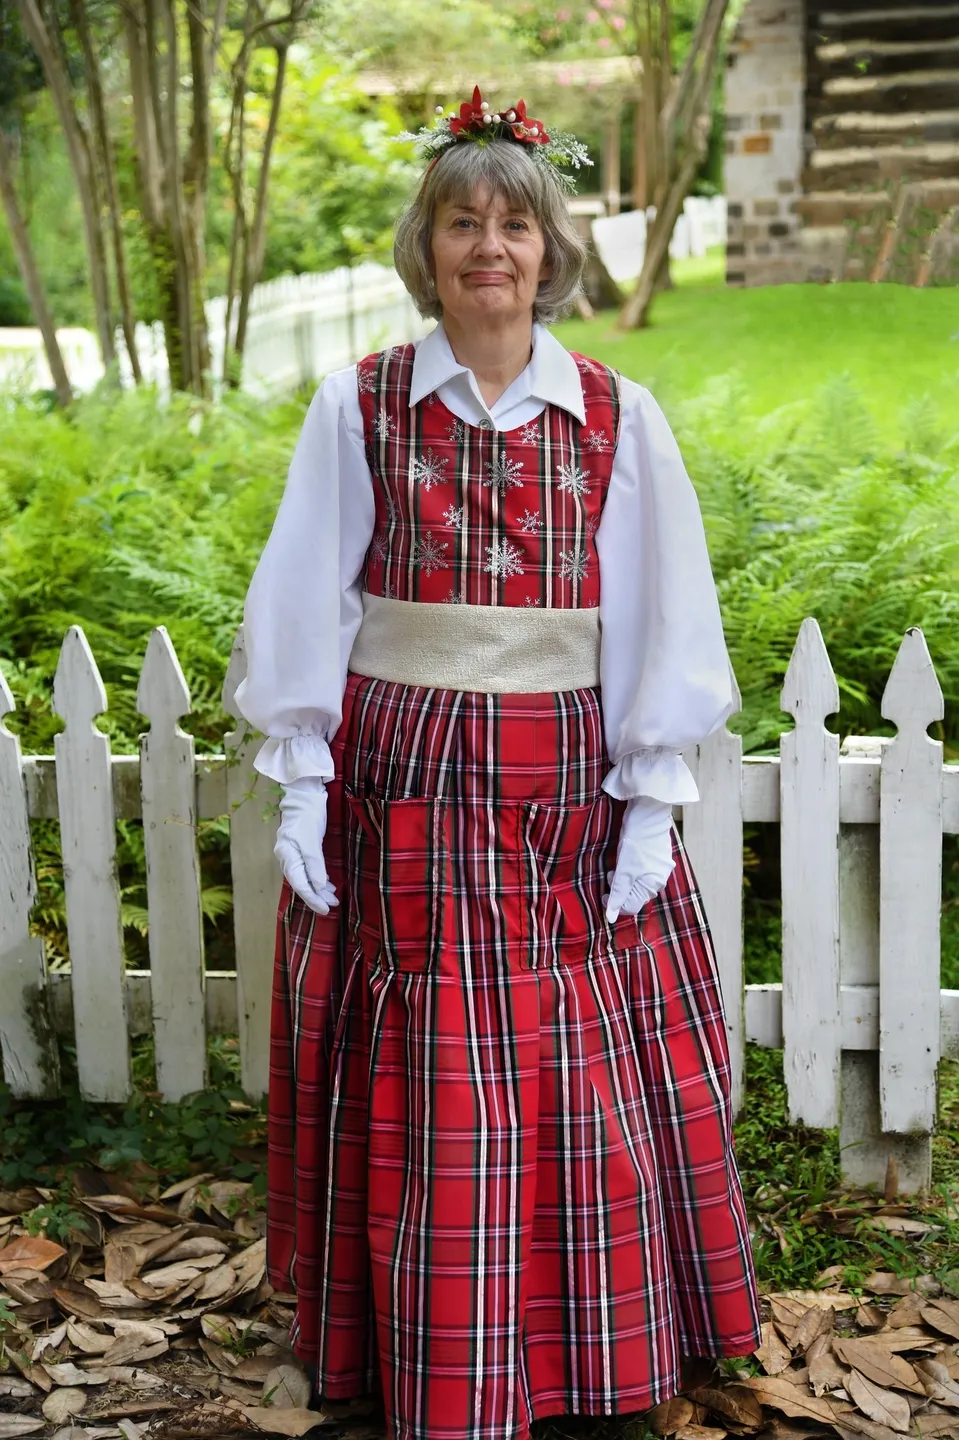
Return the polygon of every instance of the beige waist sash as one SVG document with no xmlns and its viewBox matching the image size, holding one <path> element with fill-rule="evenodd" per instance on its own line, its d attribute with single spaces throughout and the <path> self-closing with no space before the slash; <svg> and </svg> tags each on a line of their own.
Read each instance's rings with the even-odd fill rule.
<svg viewBox="0 0 959 1440">
<path fill-rule="evenodd" d="M 348 662 L 350 671 L 364 676 L 413 686 L 491 693 L 544 693 L 598 686 L 600 673 L 600 626 L 598 609 L 548 609 L 406 602 L 388 599 L 363 592 L 364 617 Z"/>
</svg>

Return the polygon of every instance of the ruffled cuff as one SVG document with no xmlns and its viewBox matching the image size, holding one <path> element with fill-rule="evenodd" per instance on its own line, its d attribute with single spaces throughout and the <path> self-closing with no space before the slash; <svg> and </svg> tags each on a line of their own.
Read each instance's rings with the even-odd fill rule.
<svg viewBox="0 0 959 1440">
<path fill-rule="evenodd" d="M 648 747 L 636 750 L 623 757 L 610 771 L 604 780 L 602 788 L 614 798 L 625 801 L 640 796 L 646 796 L 664 803 L 675 804 L 693 803 L 699 800 L 699 791 L 694 777 L 678 751 L 662 747 Z"/>
<path fill-rule="evenodd" d="M 334 777 L 334 767 L 328 741 L 322 737 L 314 734 L 299 734 L 286 738 L 274 737 L 267 739 L 254 760 L 255 770 L 285 786 L 305 777 L 318 777 L 328 780 Z"/>
</svg>

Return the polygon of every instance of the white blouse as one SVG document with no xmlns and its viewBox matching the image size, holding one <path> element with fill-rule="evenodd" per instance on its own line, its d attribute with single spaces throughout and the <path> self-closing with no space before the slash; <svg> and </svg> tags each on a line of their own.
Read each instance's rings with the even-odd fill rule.
<svg viewBox="0 0 959 1440">
<path fill-rule="evenodd" d="M 669 426 L 650 392 L 623 377 L 620 436 L 596 542 L 600 566 L 601 682 L 607 747 L 612 765 L 603 787 L 618 799 L 644 795 L 666 802 L 685 803 L 699 798 L 695 782 L 679 753 L 719 728 L 732 711 L 731 674 L 698 501 Z M 282 784 L 307 775 L 333 776 L 329 742 L 342 721 L 342 702 L 351 650 L 362 619 L 362 574 L 374 527 L 373 483 L 366 458 L 355 366 L 327 376 L 311 403 L 297 444 L 274 527 L 251 581 L 243 614 L 248 673 L 235 694 L 240 713 L 267 738 L 255 761 L 256 769 Z M 472 371 L 457 362 L 441 324 L 415 347 L 410 405 L 434 391 L 455 416 L 472 425 L 505 431 L 531 422 L 551 403 L 586 421 L 581 381 L 575 360 L 545 328 L 535 325 L 531 362 L 491 407 L 485 404 Z"/>
</svg>

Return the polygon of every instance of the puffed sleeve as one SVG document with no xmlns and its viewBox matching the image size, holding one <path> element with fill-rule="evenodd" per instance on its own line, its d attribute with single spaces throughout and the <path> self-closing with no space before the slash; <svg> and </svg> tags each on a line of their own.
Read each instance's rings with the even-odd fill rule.
<svg viewBox="0 0 959 1440">
<path fill-rule="evenodd" d="M 256 568 L 244 604 L 244 622 L 247 674 L 235 693 L 238 709 L 251 725 L 268 737 L 256 758 L 255 769 L 283 784 L 305 776 L 333 776 L 329 742 L 340 724 L 349 655 L 362 618 L 361 576 L 374 525 L 372 480 L 365 455 L 355 367 L 327 376 L 311 403 L 291 462 L 286 487 L 270 536 Z"/>
<path fill-rule="evenodd" d="M 603 784 L 608 793 L 622 800 L 644 794 L 667 803 L 687 803 L 698 799 L 697 786 L 679 751 L 701 741 L 725 722 L 732 710 L 731 673 L 699 504 L 674 437 L 658 404 L 644 388 L 623 378 L 621 428 L 609 489 L 597 537 L 601 586 L 600 610 L 602 627 L 601 678 L 607 745 L 613 766 Z"/>
</svg>

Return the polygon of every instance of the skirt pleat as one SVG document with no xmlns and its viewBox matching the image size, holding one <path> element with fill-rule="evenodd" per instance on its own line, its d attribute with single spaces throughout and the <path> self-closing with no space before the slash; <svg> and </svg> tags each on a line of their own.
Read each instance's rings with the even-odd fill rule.
<svg viewBox="0 0 959 1440">
<path fill-rule="evenodd" d="M 602 908 L 623 808 L 600 789 L 607 767 L 599 692 L 507 696 L 421 690 L 350 676 L 335 758 L 325 856 L 342 904 L 330 917 L 316 917 L 285 886 L 279 911 L 271 1067 L 268 1255 L 271 1283 L 298 1295 L 293 1347 L 316 1371 L 319 1391 L 335 1400 L 382 1391 L 391 1435 L 406 1440 L 506 1440 L 526 1434 L 531 1419 L 553 1413 L 609 1414 L 646 1408 L 677 1391 L 681 1356 L 744 1354 L 758 1345 L 758 1311 L 744 1206 L 732 1146 L 728 1055 L 716 966 L 695 881 L 677 835 L 675 871 L 662 897 L 610 928 Z"/>
</svg>

